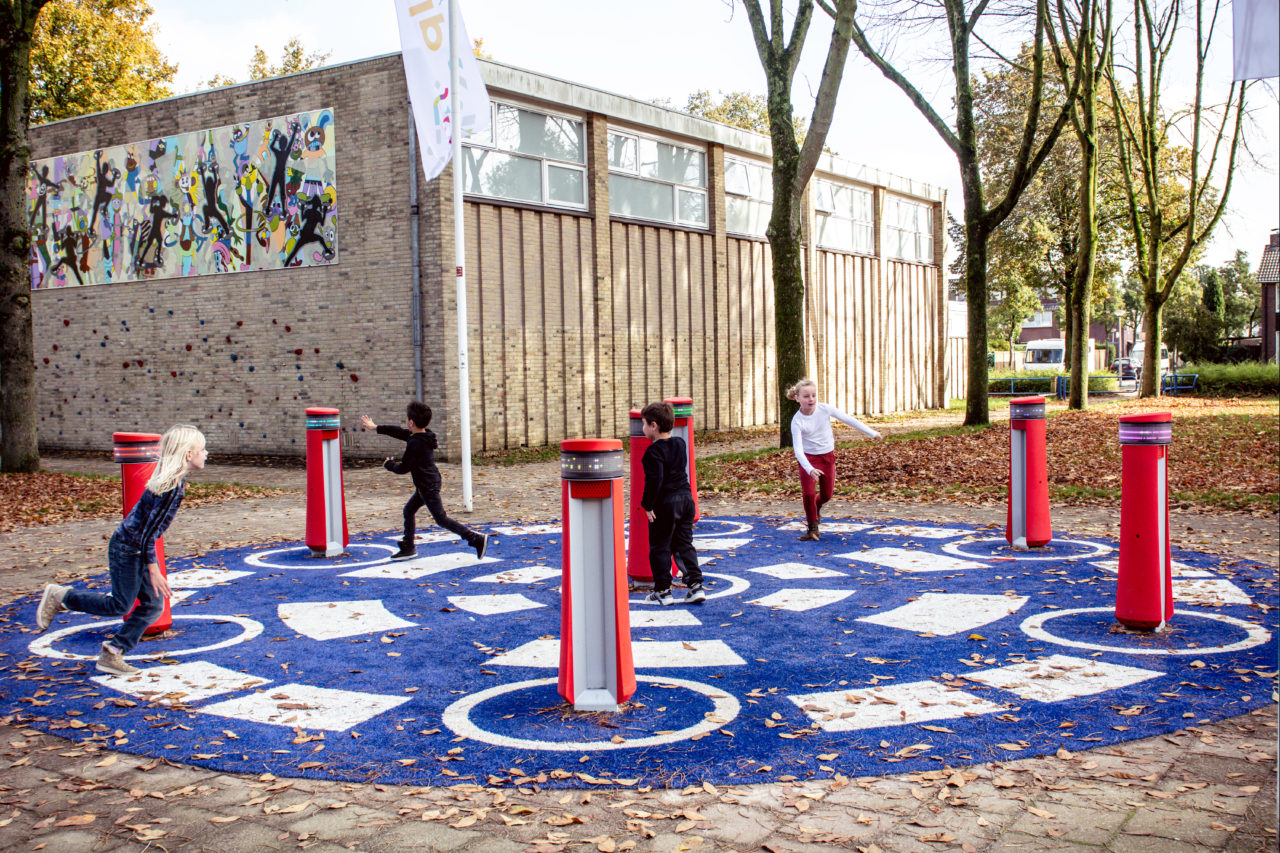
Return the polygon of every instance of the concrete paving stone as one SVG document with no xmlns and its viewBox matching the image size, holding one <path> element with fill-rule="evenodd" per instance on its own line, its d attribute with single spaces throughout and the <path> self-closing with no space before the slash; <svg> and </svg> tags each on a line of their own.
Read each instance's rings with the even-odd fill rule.
<svg viewBox="0 0 1280 853">
<path fill-rule="evenodd" d="M 731 842 L 735 841 L 744 846 L 753 847 L 777 830 L 778 822 L 772 811 L 738 805 L 715 803 L 700 809 L 700 813 L 707 818 L 707 824 L 700 824 L 699 831 L 709 837 Z"/>
<path fill-rule="evenodd" d="M 484 837 L 477 841 L 468 844 L 465 849 L 465 853 L 522 853 L 527 844 L 496 837 Z"/>
<path fill-rule="evenodd" d="M 1224 843 L 1229 835 L 1226 831 L 1212 828 L 1211 823 L 1222 823 L 1220 816 L 1201 811 L 1179 808 L 1147 807 L 1137 809 L 1121 829 L 1121 834 L 1132 835 L 1150 835 L 1168 839 L 1217 847 Z"/>
<path fill-rule="evenodd" d="M 1221 850 L 1219 846 L 1208 846 L 1169 839 L 1156 836 L 1145 836 L 1121 834 L 1115 837 L 1105 849 L 1111 853 L 1203 853 L 1207 850 Z"/>
<path fill-rule="evenodd" d="M 985 853 L 1100 853 L 1105 848 L 1078 844 L 1060 839 L 1030 836 L 1014 832 L 1005 832 L 988 847 L 978 849 Z"/>
<path fill-rule="evenodd" d="M 322 839 L 335 839 L 350 840 L 361 839 L 379 832 L 382 827 L 370 825 L 363 826 L 359 824 L 372 824 L 379 820 L 389 824 L 401 819 L 393 815 L 355 805 L 351 805 L 341 809 L 320 808 L 302 819 L 288 825 L 287 830 L 296 835 L 309 834 Z"/>
<path fill-rule="evenodd" d="M 362 846 L 369 851 L 386 851 L 392 853 L 409 850 L 431 851 L 437 853 L 460 850 L 473 841 L 480 840 L 483 836 L 481 832 L 454 829 L 436 822 L 404 821 L 382 829 L 373 837 L 362 842 Z"/>
<path fill-rule="evenodd" d="M 1011 831 L 1031 835 L 1050 837 L 1081 844 L 1103 845 L 1122 827 L 1129 816 L 1131 809 L 1110 811 L 1073 806 L 1047 801 L 1042 798 L 1032 803 L 1033 807 L 1053 814 L 1054 818 L 1045 818 L 1027 811 L 1009 826 Z"/>
<path fill-rule="evenodd" d="M 29 850 L 41 845 L 41 853 L 86 853 L 111 849 L 117 842 L 103 829 L 79 828 L 73 829 L 51 827 L 30 838 L 23 848 Z M 4 846 L 8 848 L 7 841 Z"/>
</svg>

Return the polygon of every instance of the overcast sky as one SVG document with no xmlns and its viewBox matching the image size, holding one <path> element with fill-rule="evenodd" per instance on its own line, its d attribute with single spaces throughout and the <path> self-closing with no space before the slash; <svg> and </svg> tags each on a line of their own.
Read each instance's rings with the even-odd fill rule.
<svg viewBox="0 0 1280 853">
<path fill-rule="evenodd" d="M 742 7 L 722 0 L 650 0 L 642 3 L 613 0 L 460 0 L 470 37 L 484 39 L 484 48 L 496 61 L 642 100 L 667 97 L 679 107 L 693 90 L 765 92 L 765 81 Z M 159 46 L 179 67 L 176 91 L 188 92 L 218 73 L 243 80 L 255 45 L 261 45 L 275 62 L 284 43 L 297 36 L 310 51 L 331 52 L 329 64 L 395 52 L 399 47 L 392 0 L 228 0 L 198 4 L 185 0 L 151 0 Z M 946 187 L 950 212 L 958 217 L 962 209 L 956 158 L 904 96 L 853 50 L 850 55 L 827 145 L 843 158 Z M 1232 188 L 1230 212 L 1210 248 L 1208 261 L 1222 263 L 1244 248 L 1255 265 L 1272 229 L 1280 225 L 1280 115 L 1273 81 L 1251 98 L 1258 111 L 1250 145 L 1261 163 L 1240 169 Z M 830 26 L 825 14 L 816 13 L 793 93 L 797 113 L 809 114 L 829 40 Z M 1229 13 L 1210 66 L 1211 96 L 1224 97 L 1231 78 Z M 940 111 L 951 103 L 946 66 L 935 62 L 936 77 L 925 93 Z M 1165 98 L 1171 109 L 1179 92 Z"/>
</svg>

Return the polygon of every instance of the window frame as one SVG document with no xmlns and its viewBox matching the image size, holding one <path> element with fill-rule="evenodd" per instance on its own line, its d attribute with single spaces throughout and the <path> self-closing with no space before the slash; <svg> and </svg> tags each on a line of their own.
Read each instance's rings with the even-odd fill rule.
<svg viewBox="0 0 1280 853">
<path fill-rule="evenodd" d="M 828 178 L 815 176 L 811 183 L 810 197 L 814 208 L 815 247 L 825 251 L 841 252 L 851 254 L 873 256 L 875 252 L 876 220 L 875 195 L 874 188 L 855 182 L 842 182 Z M 824 217 L 852 224 L 856 235 L 858 228 L 866 229 L 869 238 L 866 248 L 853 247 L 827 246 L 817 241 L 821 221 Z M 838 188 L 862 194 L 867 198 L 867 205 L 870 215 L 870 219 L 859 219 L 836 210 L 833 194 L 829 188 Z M 828 207 L 820 207 L 824 195 L 828 196 L 832 202 Z M 824 184 L 828 188 L 825 194 L 819 184 Z"/>
<path fill-rule="evenodd" d="M 726 152 L 724 159 L 724 170 L 723 183 L 726 200 L 726 234 L 753 239 L 767 239 L 767 233 L 763 232 L 758 233 L 736 229 L 730 226 L 727 201 L 731 197 L 753 205 L 758 205 L 768 210 L 771 216 L 773 203 L 772 182 L 772 165 L 759 160 Z M 751 168 L 747 170 L 749 190 L 745 193 L 730 189 L 728 177 L 731 163 L 739 163 Z M 753 169 L 762 171 L 767 181 L 767 187 L 754 188 L 752 180 L 756 173 Z M 767 189 L 767 199 L 761 195 L 763 189 Z M 766 224 L 770 217 L 765 217 Z"/>
<path fill-rule="evenodd" d="M 668 220 L 615 212 L 612 208 L 613 193 L 610 193 L 610 216 L 659 223 L 700 230 L 711 230 L 711 203 L 709 185 L 710 156 L 707 146 L 698 147 L 650 133 L 646 133 L 620 127 L 610 126 L 607 132 L 606 149 L 610 154 L 606 161 L 608 174 L 616 174 L 639 181 L 670 188 L 673 218 Z M 640 174 L 640 143 L 641 139 L 702 154 L 702 187 L 693 186 L 660 178 L 647 177 Z M 628 169 L 613 166 L 611 154 L 612 140 L 614 136 L 630 139 L 635 147 L 635 169 Z M 706 217 L 704 221 L 681 219 L 680 192 L 701 196 Z"/>
<path fill-rule="evenodd" d="M 508 99 L 491 99 L 489 141 L 477 143 L 471 139 L 463 139 L 462 146 L 497 153 L 505 156 L 539 162 L 542 201 L 533 201 L 474 192 L 466 189 L 467 183 L 464 176 L 464 198 L 482 199 L 514 204 L 542 206 L 581 212 L 588 211 L 590 205 L 587 169 L 588 152 L 587 123 L 584 117 Z M 579 126 L 581 133 L 582 163 L 529 154 L 500 147 L 496 143 L 497 110 L 501 106 L 538 114 L 544 116 L 574 122 Z M 580 173 L 583 192 L 581 203 L 552 200 L 550 196 L 549 166 Z"/>
<path fill-rule="evenodd" d="M 882 241 L 886 249 L 893 247 L 893 252 L 885 251 L 886 258 L 912 263 L 929 264 L 936 264 L 934 248 L 934 212 L 932 203 L 908 197 L 890 194 L 886 201 L 886 208 L 898 205 L 909 205 L 918 210 L 923 210 L 928 216 L 928 231 L 918 230 L 918 219 L 916 230 L 909 230 L 898 225 L 901 220 L 895 207 L 895 216 L 884 216 L 884 234 L 886 239 Z M 907 255 L 897 251 L 897 247 L 904 242 L 900 235 L 910 235 L 915 254 Z M 928 246 L 927 257 L 921 251 L 922 246 Z M 886 238 L 891 234 L 898 239 L 891 241 Z"/>
</svg>

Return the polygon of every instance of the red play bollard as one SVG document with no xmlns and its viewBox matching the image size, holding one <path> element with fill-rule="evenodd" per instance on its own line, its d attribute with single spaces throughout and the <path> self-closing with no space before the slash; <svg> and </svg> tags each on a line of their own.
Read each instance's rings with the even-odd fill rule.
<svg viewBox="0 0 1280 853">
<path fill-rule="evenodd" d="M 1043 546 L 1052 540 L 1048 494 L 1045 416 L 1045 398 L 1033 396 L 1010 400 L 1010 467 L 1006 538 L 1017 550 Z"/>
<path fill-rule="evenodd" d="M 674 397 L 663 400 L 672 406 L 674 415 L 674 424 L 671 435 L 682 438 L 686 444 L 687 456 L 687 471 L 695 508 L 694 521 L 698 521 L 700 517 L 696 471 L 693 416 L 693 399 L 685 397 Z"/>
<path fill-rule="evenodd" d="M 340 446 L 340 413 L 337 408 L 306 408 L 307 520 L 305 542 L 315 556 L 333 557 L 341 555 L 349 542 L 346 517 Z"/>
<path fill-rule="evenodd" d="M 649 524 L 646 512 L 640 505 L 645 483 L 645 477 L 642 464 L 642 457 L 653 441 L 643 434 L 643 421 L 640 409 L 631 409 L 630 415 L 629 455 L 630 459 L 630 492 L 629 533 L 627 551 L 627 574 L 630 579 L 652 586 L 653 578 L 648 558 L 648 530 Z"/>
<path fill-rule="evenodd" d="M 160 446 L 161 436 L 157 434 L 113 432 L 113 461 L 121 465 L 122 501 L 123 516 L 127 516 L 139 500 L 160 458 Z M 169 598 L 163 600 L 163 611 L 145 631 L 146 634 L 157 634 L 168 630 L 172 624 Z M 155 543 L 156 561 L 162 573 L 167 577 L 167 573 L 163 547 L 163 537 L 158 537 Z M 135 599 L 134 608 L 139 603 Z"/>
<path fill-rule="evenodd" d="M 1167 458 L 1172 436 L 1171 412 L 1157 412 L 1120 417 L 1119 438 L 1122 450 L 1122 482 L 1121 527 L 1115 613 L 1117 621 L 1129 627 L 1158 630 L 1172 617 L 1174 610 L 1168 513 Z"/>
<path fill-rule="evenodd" d="M 562 510 L 563 516 L 562 553 L 562 606 L 558 692 L 579 711 L 614 711 L 635 693 L 636 684 L 630 637 L 628 588 L 624 571 L 623 536 L 623 466 L 621 441 L 608 439 L 579 439 L 561 441 Z"/>
</svg>

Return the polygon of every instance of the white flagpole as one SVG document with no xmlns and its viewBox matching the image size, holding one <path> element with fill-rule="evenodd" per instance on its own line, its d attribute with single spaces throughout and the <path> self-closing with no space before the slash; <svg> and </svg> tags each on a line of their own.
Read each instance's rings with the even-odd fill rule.
<svg viewBox="0 0 1280 853">
<path fill-rule="evenodd" d="M 469 380 L 464 226 L 463 209 L 464 171 L 461 150 L 461 103 L 459 89 L 459 76 L 458 45 L 460 34 L 457 0 L 449 0 L 450 52 L 450 111 L 453 177 L 453 208 L 456 276 L 456 303 L 458 330 L 459 402 L 463 509 L 467 512 L 473 511 L 469 403 Z"/>
</svg>

